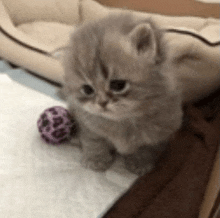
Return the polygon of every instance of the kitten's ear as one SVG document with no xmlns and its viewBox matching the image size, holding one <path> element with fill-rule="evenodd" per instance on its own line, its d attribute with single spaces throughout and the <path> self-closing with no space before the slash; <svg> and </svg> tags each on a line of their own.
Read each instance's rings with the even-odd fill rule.
<svg viewBox="0 0 220 218">
<path fill-rule="evenodd" d="M 148 53 L 150 52 L 153 58 L 156 54 L 156 40 L 154 32 L 150 24 L 146 23 L 142 23 L 142 24 L 137 25 L 131 32 L 129 35 L 133 46 L 134 46 L 138 54 L 143 54 L 147 52 Z"/>
</svg>

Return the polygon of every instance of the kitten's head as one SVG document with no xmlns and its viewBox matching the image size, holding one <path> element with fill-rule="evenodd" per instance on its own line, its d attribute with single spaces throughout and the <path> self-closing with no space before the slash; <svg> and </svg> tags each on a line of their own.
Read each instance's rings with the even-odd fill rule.
<svg viewBox="0 0 220 218">
<path fill-rule="evenodd" d="M 125 13 L 118 15 L 111 15 L 103 19 L 85 24 L 78 28 L 71 37 L 70 47 L 65 55 L 64 62 L 66 89 L 68 92 L 68 99 L 69 103 L 81 108 L 86 111 L 97 116 L 101 116 L 110 119 L 114 119 L 118 120 L 142 115 L 148 113 L 154 113 L 155 104 L 159 98 L 163 98 L 166 94 L 171 92 L 174 87 L 169 84 L 170 80 L 160 73 L 160 68 L 164 58 L 161 47 L 162 31 L 156 27 L 150 20 L 138 20 L 133 15 Z"/>
</svg>

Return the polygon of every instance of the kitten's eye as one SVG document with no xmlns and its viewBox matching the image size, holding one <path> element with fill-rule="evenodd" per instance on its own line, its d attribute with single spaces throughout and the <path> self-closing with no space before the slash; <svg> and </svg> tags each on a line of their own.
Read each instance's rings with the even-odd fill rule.
<svg viewBox="0 0 220 218">
<path fill-rule="evenodd" d="M 81 89 L 81 92 L 86 95 L 89 96 L 93 95 L 95 91 L 94 90 L 90 85 L 83 85 Z"/>
<path fill-rule="evenodd" d="M 123 80 L 114 80 L 110 81 L 110 90 L 116 93 L 117 93 L 121 94 L 126 92 L 127 91 L 129 87 L 129 83 L 127 81 Z"/>
</svg>

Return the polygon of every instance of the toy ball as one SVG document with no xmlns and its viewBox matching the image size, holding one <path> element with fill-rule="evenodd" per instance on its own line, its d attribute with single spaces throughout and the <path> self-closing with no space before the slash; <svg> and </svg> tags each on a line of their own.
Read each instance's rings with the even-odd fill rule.
<svg viewBox="0 0 220 218">
<path fill-rule="evenodd" d="M 46 109 L 40 116 L 40 117 L 37 122 L 38 129 L 42 137 L 46 143 L 53 144 L 60 144 L 67 141 L 73 136 L 76 134 L 76 124 L 74 120 L 72 118 L 69 112 L 64 108 L 60 106 L 57 106 Z"/>
</svg>

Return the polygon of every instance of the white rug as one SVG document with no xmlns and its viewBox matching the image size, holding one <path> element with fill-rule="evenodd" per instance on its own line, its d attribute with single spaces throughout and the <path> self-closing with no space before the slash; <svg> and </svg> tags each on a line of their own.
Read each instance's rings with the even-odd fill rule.
<svg viewBox="0 0 220 218">
<path fill-rule="evenodd" d="M 36 123 L 39 116 L 46 108 L 57 105 L 64 106 L 62 103 L 36 91 L 32 90 L 13 81 L 5 74 L 0 74 L 0 215 L 3 218 L 94 218 L 98 217 L 134 182 L 137 177 L 123 169 L 122 162 L 118 161 L 112 168 L 105 173 L 98 173 L 82 168 L 79 162 L 81 154 L 79 149 L 73 145 L 65 144 L 58 146 L 47 145 L 41 139 L 38 133 Z"/>
</svg>

